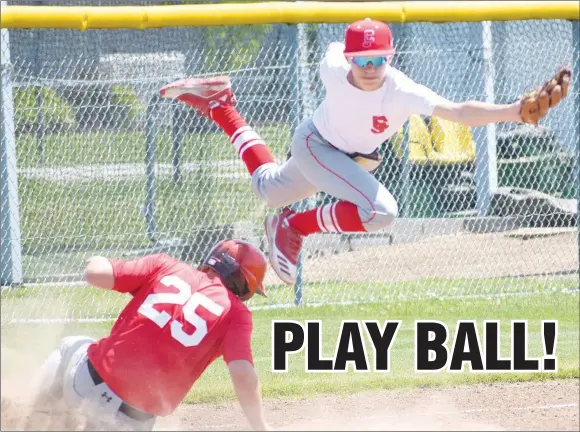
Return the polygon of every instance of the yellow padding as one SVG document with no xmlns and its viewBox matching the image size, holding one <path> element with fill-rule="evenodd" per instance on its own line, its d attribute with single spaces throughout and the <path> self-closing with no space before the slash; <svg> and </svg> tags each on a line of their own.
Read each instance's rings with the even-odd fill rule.
<svg viewBox="0 0 580 432">
<path fill-rule="evenodd" d="M 464 163 L 472 163 L 475 159 L 475 145 L 470 127 L 436 117 L 432 117 L 428 125 L 420 115 L 412 115 L 409 119 L 409 129 L 410 163 L 415 165 L 430 164 L 442 165 Z M 391 139 L 391 143 L 395 156 L 399 159 L 403 159 L 403 128 L 400 128 Z"/>
<path fill-rule="evenodd" d="M 431 153 L 430 158 L 433 163 L 446 164 L 469 163 L 475 161 L 475 145 L 470 128 L 464 125 L 436 117 L 431 117 L 429 128 L 434 151 Z"/>
<path fill-rule="evenodd" d="M 217 26 L 258 24 L 339 23 L 343 24 L 368 17 L 392 23 L 428 22 L 468 22 L 545 19 L 578 20 L 580 15 L 580 5 L 578 1 L 517 1 L 513 0 L 493 1 L 379 1 L 369 2 L 283 1 L 238 3 L 138 6 L 60 6 L 12 5 L 2 6 L 0 21 L 2 28 L 66 28 L 84 31 L 88 29 L 125 28 L 140 29 L 185 26 Z"/>
<path fill-rule="evenodd" d="M 428 156 L 432 149 L 430 133 L 424 120 L 419 115 L 412 115 L 409 119 L 409 137 L 410 155 L 409 159 L 411 164 L 425 164 L 428 160 Z M 391 142 L 395 156 L 399 159 L 402 159 L 404 154 L 403 142 L 404 138 L 403 130 L 402 126 L 391 139 Z"/>
</svg>

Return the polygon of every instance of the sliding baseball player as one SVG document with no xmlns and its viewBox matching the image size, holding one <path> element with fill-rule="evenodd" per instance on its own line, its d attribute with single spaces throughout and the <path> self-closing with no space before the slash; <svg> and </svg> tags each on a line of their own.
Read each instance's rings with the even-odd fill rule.
<svg viewBox="0 0 580 432">
<path fill-rule="evenodd" d="M 101 289 L 124 293 L 132 297 L 113 325 L 109 335 L 98 340 L 83 336 L 66 336 L 45 362 L 40 375 L 37 401 L 63 401 L 68 408 L 78 412 L 88 419 L 87 430 L 153 430 L 157 417 L 172 414 L 208 366 L 221 356 L 227 365 L 238 400 L 253 430 L 271 430 L 264 418 L 259 380 L 254 367 L 251 340 L 253 326 L 251 312 L 244 303 L 255 294 L 264 295 L 263 282 L 267 267 L 267 260 L 260 250 L 248 243 L 238 240 L 224 240 L 214 246 L 199 269 L 164 254 L 154 254 L 130 260 L 97 256 L 89 258 L 85 270 L 86 283 Z"/>
</svg>

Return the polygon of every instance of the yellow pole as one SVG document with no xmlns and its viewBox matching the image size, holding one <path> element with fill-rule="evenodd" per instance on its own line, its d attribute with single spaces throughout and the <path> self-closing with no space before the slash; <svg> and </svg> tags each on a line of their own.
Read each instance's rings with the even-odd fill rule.
<svg viewBox="0 0 580 432">
<path fill-rule="evenodd" d="M 140 29 L 181 26 L 210 26 L 288 23 L 345 23 L 368 17 L 394 23 L 417 22 L 470 22 L 508 20 L 553 19 L 580 20 L 580 1 L 415 1 L 390 2 L 284 2 L 151 6 L 110 6 L 104 7 L 92 6 L 30 6 L 10 5 L 1 7 L 1 28 L 51 28 L 84 30 L 91 29 L 129 28 Z"/>
</svg>

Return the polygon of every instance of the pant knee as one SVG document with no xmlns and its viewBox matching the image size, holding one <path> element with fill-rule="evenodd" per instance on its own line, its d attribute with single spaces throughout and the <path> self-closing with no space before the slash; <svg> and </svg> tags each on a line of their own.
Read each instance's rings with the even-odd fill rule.
<svg viewBox="0 0 580 432">
<path fill-rule="evenodd" d="M 91 343 L 96 340 L 88 336 L 66 336 L 61 339 L 58 346 L 63 356 L 69 351 L 76 351 L 80 346 Z"/>
<path fill-rule="evenodd" d="M 264 189 L 265 188 L 260 187 L 259 183 L 252 182 L 252 189 L 265 204 L 268 208 L 275 209 L 283 207 L 287 204 L 281 200 L 276 194 L 268 193 L 268 190 Z"/>
<path fill-rule="evenodd" d="M 274 175 L 278 166 L 275 164 L 264 164 L 257 169 L 253 174 L 251 180 L 251 185 L 253 190 L 260 199 L 270 208 L 278 208 L 275 194 L 268 193 L 270 188 L 265 187 L 270 178 Z"/>
<path fill-rule="evenodd" d="M 361 220 L 366 230 L 370 232 L 392 227 L 398 216 L 398 205 L 395 199 L 392 197 L 388 199 L 379 200 L 373 203 L 373 207 L 362 210 Z"/>
<path fill-rule="evenodd" d="M 303 198 L 301 192 L 303 189 L 300 184 L 292 183 L 292 180 L 287 178 L 280 174 L 282 167 L 275 163 L 269 163 L 261 166 L 253 173 L 251 181 L 253 191 L 257 194 L 260 199 L 271 209 L 278 209 L 289 205 Z M 298 196 L 295 192 L 298 187 Z"/>
</svg>

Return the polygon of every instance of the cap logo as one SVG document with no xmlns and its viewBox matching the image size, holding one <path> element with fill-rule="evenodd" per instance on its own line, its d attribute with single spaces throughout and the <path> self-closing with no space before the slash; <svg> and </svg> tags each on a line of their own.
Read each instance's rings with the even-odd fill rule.
<svg viewBox="0 0 580 432">
<path fill-rule="evenodd" d="M 375 33 L 374 29 L 365 29 L 363 33 L 363 41 L 362 46 L 365 48 L 369 48 L 374 44 L 375 40 Z"/>
</svg>

